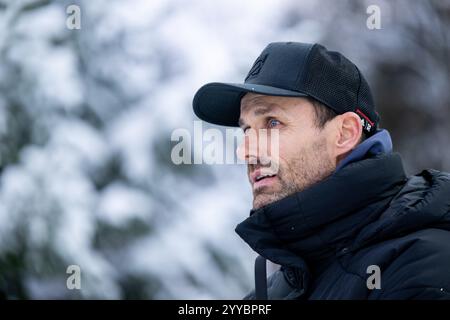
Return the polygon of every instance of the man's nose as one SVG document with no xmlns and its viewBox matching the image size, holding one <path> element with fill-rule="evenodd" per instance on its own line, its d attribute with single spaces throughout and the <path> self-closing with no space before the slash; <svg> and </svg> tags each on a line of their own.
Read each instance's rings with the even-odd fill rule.
<svg viewBox="0 0 450 320">
<path fill-rule="evenodd" d="M 256 134 L 252 132 L 253 133 L 247 134 L 246 133 L 242 141 L 239 145 L 236 150 L 237 157 L 241 160 L 246 162 L 247 163 L 256 163 L 258 159 L 258 138 Z"/>
</svg>

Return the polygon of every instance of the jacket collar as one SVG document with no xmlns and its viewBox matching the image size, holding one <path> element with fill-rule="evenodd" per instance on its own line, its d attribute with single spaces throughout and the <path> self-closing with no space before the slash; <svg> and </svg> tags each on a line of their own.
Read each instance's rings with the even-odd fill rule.
<svg viewBox="0 0 450 320">
<path fill-rule="evenodd" d="M 392 141 L 389 132 L 385 129 L 379 129 L 375 134 L 365 140 L 361 143 L 346 157 L 339 163 L 335 171 L 338 171 L 350 163 L 364 159 L 368 157 L 383 153 L 391 153 L 393 148 Z"/>
<path fill-rule="evenodd" d="M 236 227 L 236 231 L 240 237 L 249 244 L 251 248 L 264 257 L 278 264 L 289 266 L 304 266 L 305 262 L 313 268 L 348 247 L 361 229 L 378 218 L 383 210 L 388 206 L 389 202 L 405 183 L 406 177 L 400 156 L 395 153 L 381 154 L 359 161 L 348 164 L 324 180 L 301 192 L 293 194 L 283 199 L 256 210 L 252 210 L 249 217 Z"/>
</svg>

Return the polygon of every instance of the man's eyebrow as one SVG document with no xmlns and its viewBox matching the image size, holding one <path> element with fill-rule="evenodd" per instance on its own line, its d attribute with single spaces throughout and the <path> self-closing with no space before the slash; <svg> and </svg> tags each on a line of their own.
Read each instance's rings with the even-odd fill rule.
<svg viewBox="0 0 450 320">
<path fill-rule="evenodd" d="M 275 108 L 273 107 L 277 106 L 277 104 L 271 103 L 264 103 L 264 104 L 257 106 L 253 111 L 254 116 L 263 115 L 270 113 L 277 113 Z M 238 123 L 241 128 L 245 126 L 246 125 L 245 121 L 241 118 L 240 117 Z"/>
</svg>

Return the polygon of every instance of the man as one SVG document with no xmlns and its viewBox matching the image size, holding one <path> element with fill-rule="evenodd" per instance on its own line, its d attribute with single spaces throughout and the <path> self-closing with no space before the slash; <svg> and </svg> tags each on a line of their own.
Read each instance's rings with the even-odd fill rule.
<svg viewBox="0 0 450 320">
<path fill-rule="evenodd" d="M 399 154 L 392 152 L 392 143 L 388 132 L 378 128 L 379 119 L 368 84 L 356 66 L 338 52 L 329 51 L 322 45 L 288 42 L 269 44 L 254 63 L 243 84 L 210 83 L 199 89 L 194 98 L 194 111 L 199 118 L 215 124 L 242 127 L 245 133 L 244 141 L 236 152 L 248 162 L 248 174 L 254 196 L 253 207 L 248 218 L 237 226 L 236 231 L 259 255 L 255 264 L 255 288 L 246 299 L 450 299 L 450 174 L 428 169 L 414 176 L 406 177 Z M 259 139 L 262 132 L 278 131 L 279 141 L 278 148 L 277 171 L 262 161 L 263 151 L 270 156 L 272 151 L 250 146 L 248 138 L 253 129 Z M 266 279 L 265 258 L 282 267 Z"/>
</svg>

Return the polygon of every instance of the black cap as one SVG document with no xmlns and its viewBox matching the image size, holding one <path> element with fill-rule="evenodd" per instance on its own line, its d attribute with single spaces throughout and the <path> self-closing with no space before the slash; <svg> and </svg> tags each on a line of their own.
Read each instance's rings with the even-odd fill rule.
<svg viewBox="0 0 450 320">
<path fill-rule="evenodd" d="M 327 50 L 323 45 L 292 42 L 276 42 L 268 45 L 256 60 L 245 79 L 244 83 L 209 83 L 201 87 L 195 95 L 193 102 L 194 113 L 201 119 L 214 124 L 229 126 L 238 126 L 241 98 L 248 92 L 277 96 L 300 97 L 312 97 L 340 114 L 350 111 L 356 112 L 360 116 L 364 131 L 370 135 L 378 129 L 379 116 L 376 111 L 369 86 L 359 70 L 354 64 L 338 52 Z"/>
</svg>

